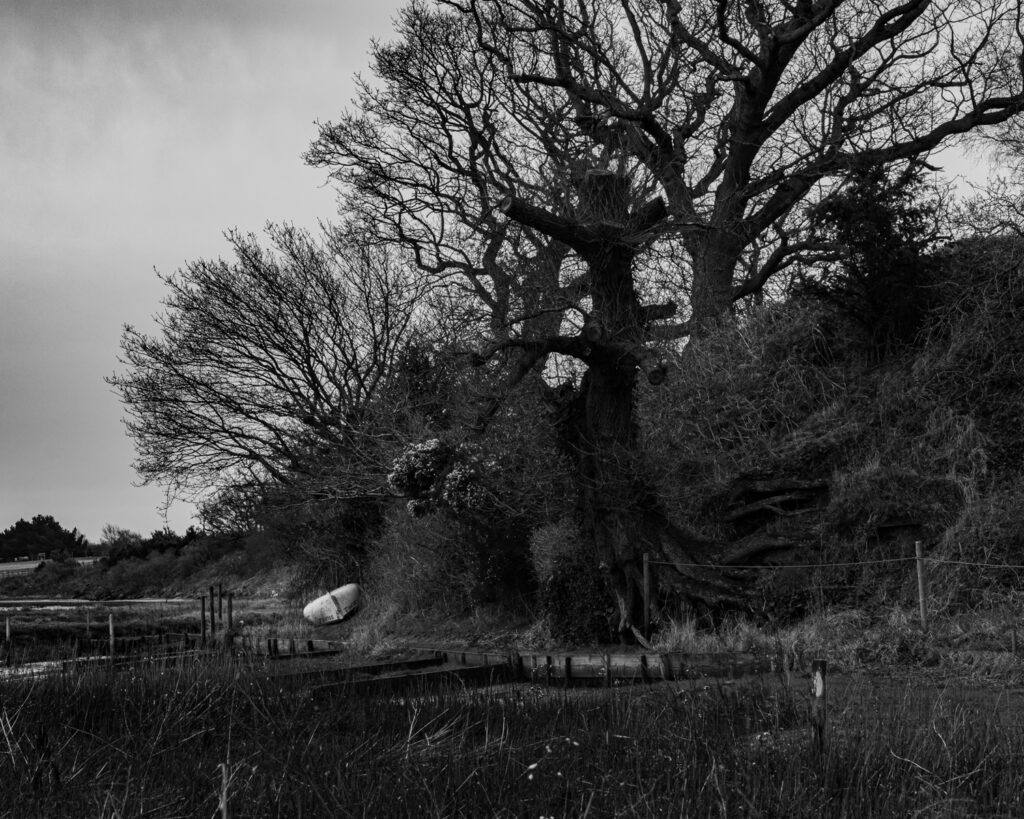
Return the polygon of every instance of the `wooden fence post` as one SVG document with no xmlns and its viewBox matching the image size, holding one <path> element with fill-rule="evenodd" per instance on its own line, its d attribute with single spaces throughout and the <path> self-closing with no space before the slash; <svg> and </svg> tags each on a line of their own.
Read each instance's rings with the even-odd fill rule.
<svg viewBox="0 0 1024 819">
<path fill-rule="evenodd" d="M 229 591 L 227 595 L 227 626 L 229 631 L 233 631 L 233 592 Z"/>
<path fill-rule="evenodd" d="M 108 617 L 108 628 L 110 665 L 113 666 L 115 653 L 115 640 L 114 617 L 112 613 Z"/>
<path fill-rule="evenodd" d="M 6 665 L 10 667 L 13 663 L 13 649 L 11 633 L 11 625 L 10 618 L 8 615 L 5 619 L 5 630 L 6 652 Z"/>
<path fill-rule="evenodd" d="M 815 744 L 819 753 L 824 752 L 825 742 L 826 714 L 827 701 L 826 692 L 826 678 L 827 664 L 825 660 L 813 660 L 811 666 L 811 705 L 810 718 Z"/>
<path fill-rule="evenodd" d="M 223 583 L 219 581 L 218 586 L 218 611 L 217 615 L 218 621 L 223 627 L 223 604 L 224 600 Z"/>
<path fill-rule="evenodd" d="M 915 547 L 917 578 L 919 599 L 919 604 L 921 627 L 923 632 L 927 632 L 928 628 L 927 615 L 927 581 L 923 549 L 921 541 L 915 541 Z"/>
<path fill-rule="evenodd" d="M 199 599 L 201 607 L 201 643 L 205 645 L 206 639 L 206 631 L 207 627 L 206 612 L 206 597 L 201 595 Z"/>
<path fill-rule="evenodd" d="M 214 586 L 210 585 L 209 590 L 210 620 L 210 632 L 211 640 L 214 639 L 216 631 L 216 626 L 215 591 Z"/>
<path fill-rule="evenodd" d="M 646 551 L 643 555 L 643 601 L 644 609 L 643 632 L 645 640 L 650 640 L 651 636 L 651 629 L 650 625 L 651 617 L 651 581 L 650 554 Z"/>
</svg>

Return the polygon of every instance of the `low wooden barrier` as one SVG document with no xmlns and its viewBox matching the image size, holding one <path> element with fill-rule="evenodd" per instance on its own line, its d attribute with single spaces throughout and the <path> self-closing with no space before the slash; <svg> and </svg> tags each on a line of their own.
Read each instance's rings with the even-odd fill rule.
<svg viewBox="0 0 1024 819">
<path fill-rule="evenodd" d="M 348 669 L 348 678 L 313 686 L 311 693 L 314 697 L 337 697 L 355 693 L 386 695 L 417 690 L 424 691 L 451 684 L 486 686 L 510 681 L 509 665 L 466 666 L 452 667 L 443 665 L 443 659 L 438 657 L 433 667 L 425 666 L 418 669 L 398 669 L 385 667 L 398 664 L 385 664 L 374 673 L 370 667 L 359 667 Z"/>
<path fill-rule="evenodd" d="M 771 659 L 748 653 L 695 654 L 680 652 L 629 654 L 587 652 L 561 652 L 548 654 L 522 653 L 501 653 L 454 650 L 436 650 L 450 663 L 472 666 L 509 666 L 513 677 L 522 680 L 559 685 L 630 683 L 694 679 L 704 677 L 732 677 L 767 671 L 772 667 Z"/>
<path fill-rule="evenodd" d="M 264 642 L 257 642 L 247 639 L 240 642 L 239 647 L 251 654 L 265 655 L 272 660 L 284 660 L 307 657 L 315 657 L 336 655 L 351 651 L 345 644 L 337 641 L 319 640 L 302 640 L 270 637 Z"/>
</svg>

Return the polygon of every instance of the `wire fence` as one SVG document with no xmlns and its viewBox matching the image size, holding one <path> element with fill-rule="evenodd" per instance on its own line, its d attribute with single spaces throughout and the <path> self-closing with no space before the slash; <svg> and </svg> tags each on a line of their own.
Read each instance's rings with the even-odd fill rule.
<svg viewBox="0 0 1024 819">
<path fill-rule="evenodd" d="M 693 568 L 735 570 L 775 570 L 844 568 L 905 562 L 917 562 L 918 558 L 913 556 L 851 561 L 809 563 L 799 564 L 790 563 L 778 564 L 720 564 L 679 562 L 648 560 L 650 566 L 660 565 L 680 568 Z M 1013 570 L 1024 570 L 1024 564 L 1010 564 L 966 561 L 937 557 L 925 556 L 919 559 L 932 564 L 941 564 L 983 568 Z"/>
<path fill-rule="evenodd" d="M 870 599 L 878 590 L 879 576 L 875 573 L 862 572 L 858 581 L 844 583 L 841 573 L 830 575 L 828 570 L 842 570 L 915 563 L 915 571 L 908 576 L 892 578 L 903 591 L 896 589 L 889 583 L 889 593 L 896 591 L 898 596 L 915 593 L 905 586 L 909 582 L 915 587 L 922 628 L 928 629 L 929 569 L 943 566 L 1006 572 L 1024 572 L 1024 564 L 975 561 L 925 555 L 921 541 L 916 541 L 914 555 L 808 563 L 740 564 L 716 564 L 654 560 L 648 553 L 644 553 L 644 595 L 645 619 L 650 617 L 649 605 L 653 594 L 651 571 L 656 566 L 666 566 L 681 570 L 689 569 L 716 570 L 724 572 L 738 571 L 769 572 L 779 573 L 780 582 L 784 573 L 794 570 L 810 570 L 814 573 L 802 583 L 802 594 L 810 594 L 821 608 L 825 606 L 825 594 L 839 595 L 855 605 L 863 598 Z M 975 587 L 963 582 L 967 578 L 959 578 L 956 583 L 956 593 L 983 599 L 986 589 L 981 586 Z M 784 596 L 795 592 L 791 587 L 766 587 L 761 592 L 771 597 L 780 593 Z"/>
</svg>

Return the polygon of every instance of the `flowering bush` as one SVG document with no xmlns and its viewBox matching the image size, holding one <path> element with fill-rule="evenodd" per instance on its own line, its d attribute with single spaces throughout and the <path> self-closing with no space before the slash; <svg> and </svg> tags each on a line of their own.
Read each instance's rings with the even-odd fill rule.
<svg viewBox="0 0 1024 819">
<path fill-rule="evenodd" d="M 482 511 L 487 508 L 490 492 L 485 488 L 482 477 L 488 467 L 495 468 L 494 462 L 485 460 L 477 447 L 467 444 L 451 445 L 438 439 L 430 439 L 411 446 L 396 459 L 388 476 L 388 485 L 397 493 L 412 498 L 406 506 L 411 516 L 418 517 L 443 506 L 457 512 Z"/>
<path fill-rule="evenodd" d="M 459 463 L 451 470 L 445 479 L 441 491 L 441 500 L 455 511 L 481 511 L 486 507 L 488 496 L 487 490 L 481 484 L 476 469 L 469 464 Z"/>
<path fill-rule="evenodd" d="M 454 453 L 449 445 L 435 438 L 414 444 L 405 450 L 395 461 L 387 479 L 389 486 L 399 494 L 416 498 L 429 493 L 451 460 Z"/>
</svg>

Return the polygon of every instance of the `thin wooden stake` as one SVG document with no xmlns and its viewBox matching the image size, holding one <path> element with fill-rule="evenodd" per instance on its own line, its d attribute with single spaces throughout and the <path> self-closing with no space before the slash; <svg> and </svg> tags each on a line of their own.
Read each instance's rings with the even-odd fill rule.
<svg viewBox="0 0 1024 819">
<path fill-rule="evenodd" d="M 221 819 L 230 819 L 229 804 L 229 796 L 230 780 L 229 767 L 227 763 L 222 763 L 219 765 L 222 774 L 222 778 L 219 802 L 220 814 Z"/>
<path fill-rule="evenodd" d="M 115 652 L 115 639 L 114 618 L 113 614 L 109 614 L 108 619 L 109 648 L 110 664 L 113 665 Z"/>
<path fill-rule="evenodd" d="M 204 645 L 206 641 L 207 622 L 206 617 L 206 597 L 201 595 L 199 599 L 201 607 L 201 641 Z"/>
<path fill-rule="evenodd" d="M 216 632 L 216 621 L 215 614 L 216 616 L 215 603 L 215 590 L 212 584 L 209 588 L 210 622 L 210 631 L 211 641 L 214 637 Z"/>
<path fill-rule="evenodd" d="M 924 554 L 921 541 L 915 541 L 915 547 L 919 602 L 921 627 L 923 632 L 927 632 L 928 628 L 927 615 L 927 583 Z"/>
<path fill-rule="evenodd" d="M 229 591 L 227 595 L 227 616 L 228 630 L 233 632 L 233 592 Z"/>
<path fill-rule="evenodd" d="M 823 753 L 825 746 L 826 711 L 827 702 L 826 693 L 826 676 L 827 664 L 825 660 L 813 660 L 811 666 L 811 705 L 810 718 L 815 744 L 819 753 Z"/>
<path fill-rule="evenodd" d="M 651 636 L 651 581 L 650 554 L 646 551 L 643 555 L 643 603 L 644 609 L 643 632 L 645 640 L 649 640 Z"/>
<path fill-rule="evenodd" d="M 223 584 L 221 581 L 218 585 L 218 622 L 223 626 L 223 605 L 224 599 Z"/>
</svg>

